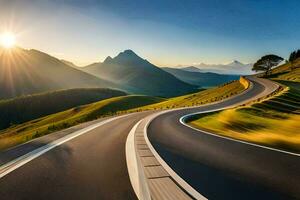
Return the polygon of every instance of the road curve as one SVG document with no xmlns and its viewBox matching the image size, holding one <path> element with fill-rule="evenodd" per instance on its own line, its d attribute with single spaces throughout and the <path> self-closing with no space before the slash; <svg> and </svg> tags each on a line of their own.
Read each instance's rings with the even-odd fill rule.
<svg viewBox="0 0 300 200">
<path fill-rule="evenodd" d="M 256 197 L 281 197 L 291 194 L 297 197 L 299 175 L 297 171 L 299 164 L 296 160 L 285 155 L 276 155 L 272 152 L 265 152 L 248 146 L 227 141 L 203 134 L 179 124 L 179 118 L 188 113 L 226 107 L 239 103 L 243 103 L 252 99 L 261 97 L 273 90 L 277 86 L 266 80 L 259 80 L 253 79 L 253 87 L 237 96 L 216 104 L 190 109 L 175 111 L 159 116 L 151 123 L 148 131 L 150 139 L 156 149 L 169 165 L 192 186 L 210 199 L 237 199 L 243 197 L 242 199 L 252 199 Z M 68 140 L 0 178 L 0 199 L 119 199 L 137 199 L 130 182 L 127 169 L 125 153 L 125 144 L 128 133 L 138 121 L 154 113 L 153 111 L 133 114 L 112 120 L 71 140 Z M 96 122 L 89 122 L 76 128 L 49 135 L 0 153 L 0 159 L 1 165 L 7 162 L 68 135 L 77 130 L 81 130 Z M 278 187 L 278 180 L 284 182 L 282 188 Z M 283 163 L 293 164 L 288 167 Z M 290 173 L 285 174 L 286 170 L 290 170 Z M 270 179 L 268 174 L 273 174 Z M 290 182 L 286 181 L 290 178 Z"/>
<path fill-rule="evenodd" d="M 242 143 L 210 135 L 183 125 L 178 121 L 181 117 L 190 113 L 213 110 L 232 106 L 244 103 L 252 99 L 259 98 L 271 92 L 279 86 L 275 83 L 267 80 L 254 78 L 249 77 L 254 87 L 239 95 L 218 103 L 197 108 L 178 110 L 169 112 L 156 117 L 150 124 L 148 128 L 148 136 L 152 144 L 156 150 L 164 160 L 172 169 L 195 189 L 209 199 L 300 199 L 300 160 L 298 156 L 288 154 Z"/>
<path fill-rule="evenodd" d="M 11 172 L 0 179 L 0 196 L 2 200 L 19 199 L 110 199 L 116 200 L 125 199 L 137 199 L 132 187 L 128 175 L 125 153 L 125 144 L 127 136 L 132 127 L 141 119 L 152 113 L 150 112 L 132 114 L 114 120 L 90 131 L 86 134 L 81 135 L 65 143 L 60 145 Z M 50 134 L 48 139 L 39 139 L 0 154 L 2 163 L 6 162 L 10 159 L 42 146 L 51 141 Z"/>
</svg>

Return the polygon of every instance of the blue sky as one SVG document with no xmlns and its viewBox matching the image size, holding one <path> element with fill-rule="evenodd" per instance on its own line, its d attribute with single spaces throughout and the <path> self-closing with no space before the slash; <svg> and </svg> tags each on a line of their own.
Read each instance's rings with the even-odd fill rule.
<svg viewBox="0 0 300 200">
<path fill-rule="evenodd" d="M 107 55 L 115 56 L 119 52 L 125 49 L 132 49 L 145 58 L 157 65 L 162 66 L 188 65 L 201 62 L 210 63 L 227 63 L 235 59 L 246 63 L 253 62 L 264 54 L 273 53 L 286 57 L 291 51 L 300 47 L 300 1 L 294 0 L 287 1 L 283 0 L 206 0 L 141 0 L 137 1 L 131 0 L 56 0 L 0 0 L 0 31 L 11 31 L 17 34 L 18 44 L 23 47 L 39 49 L 55 56 L 69 60 L 81 65 L 104 60 Z"/>
</svg>

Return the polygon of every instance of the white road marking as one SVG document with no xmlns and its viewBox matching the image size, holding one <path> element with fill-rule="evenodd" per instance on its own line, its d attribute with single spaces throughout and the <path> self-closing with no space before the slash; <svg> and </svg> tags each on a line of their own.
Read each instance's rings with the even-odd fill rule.
<svg viewBox="0 0 300 200">
<path fill-rule="evenodd" d="M 103 125 L 115 120 L 129 115 L 122 115 L 124 116 L 120 116 L 108 119 L 104 121 L 94 124 L 70 134 L 49 143 L 30 152 L 11 161 L 7 163 L 0 166 L 0 178 L 1 178 L 20 167 L 51 150 L 56 147 L 75 138 L 88 132 Z"/>
<path fill-rule="evenodd" d="M 182 178 L 167 164 L 155 149 L 152 145 L 148 137 L 148 135 L 147 130 L 152 120 L 156 118 L 156 117 L 160 115 L 169 112 L 167 111 L 163 112 L 151 115 L 148 119 L 145 126 L 144 127 L 144 137 L 147 144 L 149 148 L 155 157 L 158 161 L 168 173 L 176 182 L 179 185 L 191 196 L 195 199 L 198 200 L 207 200 L 207 198 L 205 197 L 196 190 Z"/>
<path fill-rule="evenodd" d="M 265 149 L 274 151 L 291 155 L 300 157 L 300 154 L 291 152 L 278 149 L 261 145 L 240 140 L 216 134 L 193 127 L 185 123 L 185 118 L 195 115 L 200 114 L 214 112 L 224 110 L 228 108 L 220 108 L 222 109 L 218 109 L 206 111 L 198 112 L 186 115 L 181 117 L 179 121 L 180 121 L 181 124 L 199 132 L 200 132 L 217 137 L 228 140 L 236 142 L 253 146 Z"/>
<path fill-rule="evenodd" d="M 141 120 L 136 124 L 134 126 L 129 133 L 127 137 L 126 144 L 126 157 L 127 167 L 131 184 L 135 192 L 135 193 L 139 200 L 151 200 L 150 192 L 147 183 L 146 179 L 140 159 L 137 154 L 135 144 L 135 133 L 138 126 L 141 122 L 143 120 Z"/>
</svg>

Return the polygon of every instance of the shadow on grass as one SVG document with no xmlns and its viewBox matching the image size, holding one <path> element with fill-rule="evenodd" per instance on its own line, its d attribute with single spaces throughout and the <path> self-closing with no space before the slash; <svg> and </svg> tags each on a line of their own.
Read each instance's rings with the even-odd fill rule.
<svg viewBox="0 0 300 200">
<path fill-rule="evenodd" d="M 263 78 L 277 78 L 279 76 L 289 73 L 289 71 L 284 71 L 286 72 L 282 72 L 271 74 L 267 76 L 263 76 Z"/>
<path fill-rule="evenodd" d="M 285 115 L 283 115 L 279 113 L 273 112 L 269 112 L 265 110 L 260 109 L 251 107 L 252 108 L 241 108 L 237 109 L 237 112 L 240 112 L 246 114 L 250 114 L 256 116 L 267 118 L 274 119 L 286 119 L 290 118 Z"/>
<path fill-rule="evenodd" d="M 224 124 L 224 128 L 239 132 L 240 133 L 246 133 L 250 131 L 255 131 L 260 130 L 264 128 L 266 128 L 266 126 L 259 124 L 247 122 L 238 121 L 234 121 L 229 123 Z"/>
</svg>

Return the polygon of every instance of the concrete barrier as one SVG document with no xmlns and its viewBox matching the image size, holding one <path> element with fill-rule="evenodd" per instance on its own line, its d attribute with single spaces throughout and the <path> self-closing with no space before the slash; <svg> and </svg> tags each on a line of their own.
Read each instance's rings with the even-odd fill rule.
<svg viewBox="0 0 300 200">
<path fill-rule="evenodd" d="M 243 76 L 241 76 L 239 80 L 239 82 L 243 85 L 245 89 L 248 89 L 250 85 L 250 83 L 248 79 L 247 79 Z"/>
</svg>

